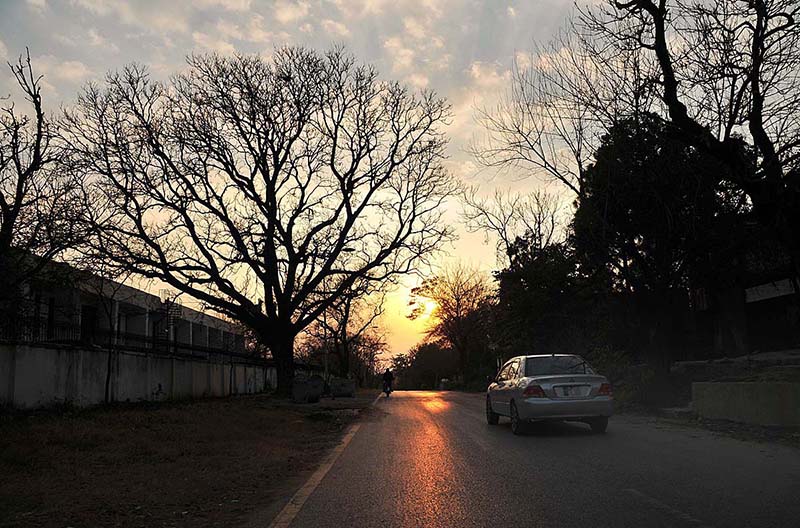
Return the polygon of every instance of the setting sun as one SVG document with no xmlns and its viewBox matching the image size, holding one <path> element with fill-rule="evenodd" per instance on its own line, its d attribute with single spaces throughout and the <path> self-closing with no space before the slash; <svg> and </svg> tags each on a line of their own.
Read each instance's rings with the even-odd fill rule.
<svg viewBox="0 0 800 528">
<path fill-rule="evenodd" d="M 435 316 L 435 311 L 437 307 L 436 301 L 432 300 L 426 300 L 423 302 L 424 310 L 419 317 L 424 320 L 428 320 Z"/>
</svg>

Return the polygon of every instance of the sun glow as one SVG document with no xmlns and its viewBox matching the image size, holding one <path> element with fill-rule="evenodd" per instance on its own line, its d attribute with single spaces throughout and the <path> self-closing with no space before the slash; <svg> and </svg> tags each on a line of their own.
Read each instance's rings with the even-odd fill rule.
<svg viewBox="0 0 800 528">
<path fill-rule="evenodd" d="M 431 318 L 435 316 L 435 312 L 437 305 L 436 301 L 432 300 L 425 300 L 423 303 L 424 309 L 422 313 L 419 317 L 423 320 L 427 321 L 431 319 Z"/>
</svg>

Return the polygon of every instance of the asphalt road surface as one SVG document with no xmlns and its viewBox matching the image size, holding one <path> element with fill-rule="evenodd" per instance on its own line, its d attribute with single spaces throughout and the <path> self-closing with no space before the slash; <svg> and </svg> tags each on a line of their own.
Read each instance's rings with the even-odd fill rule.
<svg viewBox="0 0 800 528">
<path fill-rule="evenodd" d="M 487 526 L 564 527 L 727 526 L 800 527 L 800 450 L 773 444 L 744 442 L 695 429 L 659 424 L 645 417 L 613 417 L 606 435 L 593 435 L 584 424 L 554 424 L 524 437 L 513 436 L 506 418 L 497 426 L 486 425 L 482 395 L 441 392 L 395 392 L 390 399 L 382 398 L 296 516 L 291 527 L 380 527 Z"/>
</svg>

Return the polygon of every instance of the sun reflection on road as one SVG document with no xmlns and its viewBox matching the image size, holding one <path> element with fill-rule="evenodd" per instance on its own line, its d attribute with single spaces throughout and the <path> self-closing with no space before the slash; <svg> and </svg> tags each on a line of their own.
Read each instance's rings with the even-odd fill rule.
<svg viewBox="0 0 800 528">
<path fill-rule="evenodd" d="M 440 525 L 443 519 L 464 518 L 466 508 L 457 497 L 463 496 L 454 489 L 460 485 L 460 480 L 455 473 L 456 465 L 452 457 L 453 451 L 447 429 L 435 416 L 450 408 L 451 403 L 442 397 L 441 393 L 420 391 L 403 394 L 418 401 L 403 408 L 409 411 L 408 417 L 415 422 L 415 430 L 406 447 L 407 453 L 404 459 L 411 462 L 401 470 L 405 500 L 399 501 L 397 514 L 403 526 L 431 526 Z"/>
<path fill-rule="evenodd" d="M 425 408 L 427 410 L 434 413 L 438 413 L 442 412 L 446 410 L 450 407 L 450 403 L 446 401 L 439 398 L 431 398 L 423 400 L 423 405 Z"/>
</svg>

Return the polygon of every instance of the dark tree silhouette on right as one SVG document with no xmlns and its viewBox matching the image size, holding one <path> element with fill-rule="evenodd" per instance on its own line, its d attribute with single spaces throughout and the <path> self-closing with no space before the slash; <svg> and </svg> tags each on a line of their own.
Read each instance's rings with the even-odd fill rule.
<svg viewBox="0 0 800 528">
<path fill-rule="evenodd" d="M 581 24 L 602 46 L 596 47 L 611 55 L 622 50 L 639 50 L 655 59 L 658 73 L 655 84 L 667 117 L 688 144 L 715 157 L 724 168 L 723 178 L 744 191 L 750 199 L 759 222 L 783 242 L 793 258 L 795 269 L 800 270 L 800 238 L 796 231 L 800 221 L 800 67 L 800 4 L 795 0 L 721 0 L 701 1 L 679 0 L 612 0 L 602 7 L 582 10 Z M 709 173 L 705 177 L 717 179 L 717 174 Z"/>
<path fill-rule="evenodd" d="M 605 137 L 595 156 L 596 160 L 585 172 L 583 197 L 578 204 L 573 222 L 572 240 L 583 274 L 602 278 L 612 291 L 632 300 L 638 327 L 643 331 L 643 355 L 653 367 L 668 373 L 672 351 L 681 347 L 683 314 L 688 306 L 687 291 L 701 286 L 715 286 L 734 281 L 738 271 L 733 263 L 743 252 L 741 245 L 746 239 L 744 225 L 750 211 L 742 192 L 733 190 L 718 179 L 722 169 L 718 160 L 686 144 L 673 126 L 656 115 L 644 114 L 635 119 L 619 122 Z"/>
</svg>

